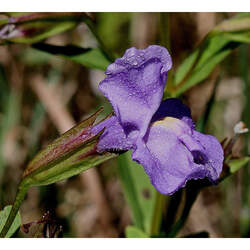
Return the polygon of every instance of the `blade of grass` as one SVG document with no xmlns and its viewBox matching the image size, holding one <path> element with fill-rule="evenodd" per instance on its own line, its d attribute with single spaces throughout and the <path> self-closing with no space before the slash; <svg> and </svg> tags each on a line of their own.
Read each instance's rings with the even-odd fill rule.
<svg viewBox="0 0 250 250">
<path fill-rule="evenodd" d="M 118 158 L 118 165 L 120 177 L 124 192 L 130 207 L 132 211 L 133 223 L 134 221 L 135 226 L 142 230 L 144 230 L 143 220 L 143 216 L 140 205 L 139 204 L 138 198 L 136 194 L 136 190 L 130 170 L 128 166 L 129 164 L 129 153 L 121 154 Z"/>
<path fill-rule="evenodd" d="M 179 96 L 192 87 L 206 79 L 217 65 L 236 48 L 243 43 L 250 43 L 250 18 L 248 14 L 244 16 L 237 16 L 225 21 L 217 26 L 211 31 L 208 34 L 201 43 L 201 45 L 190 55 L 183 62 L 179 67 L 176 72 L 174 80 L 174 84 L 168 86 L 167 90 L 171 96 Z"/>
<path fill-rule="evenodd" d="M 120 155 L 118 159 L 118 162 L 120 177 L 124 192 L 132 212 L 133 220 L 135 226 L 139 228 L 145 232 L 150 235 L 152 226 L 155 206 L 157 198 L 156 191 L 152 185 L 142 166 L 131 160 L 131 152 L 127 152 L 127 153 Z"/>
</svg>

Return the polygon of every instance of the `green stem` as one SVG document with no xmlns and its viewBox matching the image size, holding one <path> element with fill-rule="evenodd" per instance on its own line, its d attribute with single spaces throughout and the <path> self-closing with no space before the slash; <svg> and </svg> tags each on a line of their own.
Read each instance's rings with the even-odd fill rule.
<svg viewBox="0 0 250 250">
<path fill-rule="evenodd" d="M 166 223 L 165 228 L 166 234 L 168 234 L 174 223 L 176 218 L 177 213 L 179 209 L 181 203 L 183 192 L 183 190 L 181 189 L 172 196 L 171 197 L 167 208 L 166 219 L 165 218 Z"/>
<path fill-rule="evenodd" d="M 160 17 L 160 37 L 161 45 L 167 48 L 169 51 L 170 52 L 170 34 L 170 14 L 165 12 L 161 13 L 159 13 Z"/>
<path fill-rule="evenodd" d="M 151 236 L 158 235 L 161 224 L 162 214 L 163 209 L 165 206 L 166 200 L 165 196 L 158 192 L 157 192 L 156 196 L 156 200 L 155 205 L 154 212 L 152 220 L 151 228 L 150 233 Z"/>
<path fill-rule="evenodd" d="M 201 118 L 198 121 L 196 125 L 196 130 L 202 133 L 205 133 L 206 128 L 206 124 L 207 124 L 210 117 L 211 112 L 213 107 L 213 103 L 215 102 L 215 97 L 217 90 L 218 87 L 221 79 L 222 79 L 223 74 L 220 74 L 216 79 L 212 92 L 211 96 L 208 102 L 207 103 L 205 111 Z"/>
<path fill-rule="evenodd" d="M 99 46 L 99 47 L 105 55 L 109 61 L 113 62 L 115 59 L 115 58 L 112 52 L 108 49 L 106 47 L 100 37 L 93 22 L 90 18 L 89 18 L 85 20 L 85 22 L 89 28 L 90 30 L 93 34 L 98 42 Z"/>
<path fill-rule="evenodd" d="M 160 20 L 159 24 L 160 34 L 160 44 L 168 49 L 169 53 L 171 53 L 171 47 L 170 28 L 170 14 L 168 13 L 161 13 L 159 14 Z M 163 99 L 165 99 L 169 97 L 171 97 L 170 92 L 166 89 L 173 85 L 173 70 L 168 71 L 167 80 L 168 83 L 165 88 L 164 93 Z"/>
<path fill-rule="evenodd" d="M 129 161 L 127 157 L 131 157 L 130 156 L 127 151 L 127 153 L 121 154 L 118 158 L 118 170 L 120 175 L 121 181 L 125 195 L 131 208 L 133 220 L 135 225 L 143 231 L 145 231 L 144 225 L 143 222 L 143 213 L 141 207 L 139 203 L 138 197 L 136 194 L 136 188 L 132 178 L 131 171 L 129 168 Z"/>
<path fill-rule="evenodd" d="M 22 181 L 19 185 L 16 196 L 15 200 L 10 213 L 6 222 L 0 234 L 0 238 L 4 238 L 7 234 L 14 220 L 15 219 L 21 205 L 24 199 L 28 189 L 28 185 L 27 185 L 23 182 Z"/>
<path fill-rule="evenodd" d="M 188 217 L 190 211 L 199 193 L 200 189 L 191 188 L 191 187 L 186 189 L 186 199 L 184 208 L 182 214 L 180 218 L 172 228 L 170 231 L 171 232 L 167 234 L 167 237 L 175 237 L 179 231 L 184 225 Z"/>
</svg>

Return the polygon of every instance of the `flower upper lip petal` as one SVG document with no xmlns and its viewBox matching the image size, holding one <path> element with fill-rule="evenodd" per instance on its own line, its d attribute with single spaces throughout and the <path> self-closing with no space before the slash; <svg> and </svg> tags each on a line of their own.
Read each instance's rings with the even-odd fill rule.
<svg viewBox="0 0 250 250">
<path fill-rule="evenodd" d="M 167 50 L 160 46 L 154 45 L 142 50 L 134 48 L 128 49 L 122 58 L 116 59 L 114 63 L 109 66 L 106 71 L 107 77 L 99 84 L 99 88 L 112 105 L 116 116 L 123 128 L 126 135 L 128 136 L 135 131 L 139 131 L 137 134 L 143 137 L 148 129 L 149 124 L 154 114 L 160 105 L 166 81 L 166 77 L 167 71 L 171 68 L 172 62 L 171 58 Z"/>
<path fill-rule="evenodd" d="M 139 50 L 134 47 L 131 48 L 126 50 L 123 57 L 116 59 L 115 62 L 109 65 L 106 70 L 106 75 L 117 74 L 131 69 L 132 68 L 138 68 L 140 67 L 148 61 L 151 60 L 159 60 L 162 64 L 163 66 L 161 70 L 161 74 L 163 74 L 170 70 L 172 66 L 172 60 L 170 55 L 168 51 L 163 47 L 156 45 L 151 45 L 145 49 L 141 49 Z"/>
</svg>

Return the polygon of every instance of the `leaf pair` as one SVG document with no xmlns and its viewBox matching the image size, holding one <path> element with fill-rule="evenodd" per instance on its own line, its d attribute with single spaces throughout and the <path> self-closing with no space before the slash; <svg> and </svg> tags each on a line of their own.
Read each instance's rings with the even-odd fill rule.
<svg viewBox="0 0 250 250">
<path fill-rule="evenodd" d="M 208 34 L 197 49 L 183 61 L 183 63 L 178 67 L 174 77 L 172 85 L 168 86 L 165 93 L 175 97 L 179 96 L 192 87 L 206 79 L 213 70 L 225 57 L 229 55 L 232 51 L 243 43 L 250 43 L 250 14 L 246 14 L 244 15 L 240 14 L 230 19 L 225 21 L 218 25 L 212 30 Z"/>
</svg>

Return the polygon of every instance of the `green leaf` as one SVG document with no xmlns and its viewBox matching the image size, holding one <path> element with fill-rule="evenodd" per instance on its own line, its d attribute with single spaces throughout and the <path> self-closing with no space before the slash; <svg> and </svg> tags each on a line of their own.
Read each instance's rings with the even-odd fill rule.
<svg viewBox="0 0 250 250">
<path fill-rule="evenodd" d="M 28 43 L 28 44 L 37 42 L 66 31 L 75 27 L 80 22 L 89 19 L 88 15 L 85 13 L 61 13 L 32 13 L 26 14 L 22 13 L 17 15 L 12 13 L 8 18 L 1 20 L 0 26 L 0 39 L 6 43 L 10 42 L 15 43 Z"/>
<path fill-rule="evenodd" d="M 103 131 L 102 131 L 97 135 L 93 135 L 91 131 L 93 124 L 101 110 L 99 110 L 93 115 L 91 117 L 75 126 L 49 145 L 34 157 L 25 170 L 23 176 L 23 182 L 27 186 L 47 185 L 68 178 L 97 165 L 104 161 L 105 161 L 116 156 L 117 155 L 107 152 L 100 154 L 96 151 L 96 149 L 99 137 Z"/>
<path fill-rule="evenodd" d="M 94 68 L 102 70 L 106 70 L 106 69 L 111 62 L 105 57 L 100 49 L 96 48 L 97 49 L 90 49 L 87 53 L 83 53 L 75 56 L 72 56 L 70 59 L 75 62 L 83 65 L 90 68 Z"/>
<path fill-rule="evenodd" d="M 15 218 L 13 223 L 8 231 L 8 232 L 5 237 L 8 238 L 12 236 L 20 226 L 21 224 L 21 217 L 19 212 L 18 212 Z M 3 210 L 0 211 L 0 232 L 5 224 L 10 213 L 12 206 L 8 205 L 10 206 L 6 206 Z"/>
<path fill-rule="evenodd" d="M 178 85 L 184 78 L 187 73 L 191 70 L 192 66 L 195 62 L 196 58 L 197 59 L 199 52 L 200 51 L 196 50 L 185 59 L 181 65 L 180 65 L 175 73 L 174 81 L 174 85 Z"/>
<path fill-rule="evenodd" d="M 249 161 L 250 163 L 250 157 L 247 156 L 239 159 L 235 159 L 228 162 L 228 164 L 230 168 L 230 173 L 233 174 L 239 170 L 241 168 L 248 164 Z"/>
<path fill-rule="evenodd" d="M 213 29 L 206 37 L 201 44 L 192 54 L 188 56 L 178 68 L 176 72 L 173 80 L 173 84 L 167 87 L 166 91 L 172 96 L 179 96 L 192 87 L 206 79 L 210 75 L 214 68 L 236 48 L 243 43 L 250 43 L 250 15 L 245 15 L 243 16 L 238 16 L 225 21 L 220 24 Z"/>
<path fill-rule="evenodd" d="M 246 15 L 237 15 L 234 17 L 230 19 L 225 21 L 218 25 L 213 29 L 213 33 L 219 36 L 219 35 L 224 36 L 224 37 L 233 41 L 245 43 L 249 43 L 250 41 L 250 28 L 249 30 L 250 24 L 250 14 L 246 12 Z"/>
<path fill-rule="evenodd" d="M 37 43 L 39 44 L 34 44 L 33 47 L 41 51 L 49 53 L 55 55 L 61 56 L 68 59 L 87 67 L 94 68 L 102 70 L 105 70 L 110 63 L 111 63 L 99 48 L 84 48 L 77 46 L 73 45 L 59 46 L 49 44 L 41 43 Z"/>
<path fill-rule="evenodd" d="M 126 239 L 127 238 L 149 238 L 149 235 L 148 235 L 144 232 L 138 228 L 134 226 L 127 226 L 125 230 Z"/>
<path fill-rule="evenodd" d="M 156 196 L 157 192 L 150 182 L 149 178 L 146 174 L 142 166 L 131 160 L 131 152 L 127 152 L 127 153 L 120 155 L 118 159 L 118 163 L 121 181 L 124 192 L 127 200 L 132 212 L 133 221 L 135 226 L 139 228 L 148 234 L 150 234 L 153 221 L 154 211 L 156 200 Z"/>
<path fill-rule="evenodd" d="M 250 20 L 250 13 L 241 13 L 234 16 L 230 19 L 224 21 L 218 25 L 212 30 L 215 32 L 236 32 L 245 30 L 249 30 Z"/>
<path fill-rule="evenodd" d="M 32 35 L 26 35 L 11 39 L 10 41 L 16 43 L 26 43 L 28 44 L 35 43 L 50 37 L 64 32 L 68 30 L 72 29 L 76 27 L 77 23 L 72 21 L 71 21 L 66 22 L 53 23 L 47 22 L 38 22 L 30 24 L 25 26 L 25 31 L 22 31 L 28 33 L 32 33 Z M 35 30 L 34 32 L 32 31 Z"/>
<path fill-rule="evenodd" d="M 0 24 L 0 40 L 2 44 L 15 43 L 19 43 L 34 44 L 33 47 L 42 51 L 55 55 L 59 55 L 65 58 L 70 59 L 75 62 L 91 68 L 105 70 L 107 66 L 112 62 L 109 61 L 113 59 L 112 53 L 106 49 L 96 31 L 96 28 L 90 16 L 86 13 L 72 13 L 44 13 L 18 14 L 12 13 L 10 18 L 6 18 Z M 90 48 L 86 49 L 72 45 L 61 46 L 57 46 L 46 44 L 36 44 L 47 38 L 74 28 L 81 22 L 85 22 L 98 41 L 100 49 Z"/>
<path fill-rule="evenodd" d="M 174 84 L 176 87 L 172 94 L 174 96 L 179 96 L 187 90 L 206 79 L 216 66 L 220 62 L 236 48 L 240 44 L 231 42 L 227 39 L 216 37 L 211 39 L 206 47 L 203 52 L 199 51 L 196 51 L 187 58 L 180 67 L 180 71 L 177 70 L 176 75 L 174 79 Z"/>
<path fill-rule="evenodd" d="M 118 12 L 101 12 L 97 14 L 97 16 L 98 24 L 96 28 L 100 37 L 101 37 L 105 47 L 109 48 L 112 51 L 120 52 L 123 53 L 130 45 L 130 41 L 129 30 L 123 28 L 130 25 L 130 21 L 133 19 L 131 18 L 134 13 Z M 124 32 L 119 32 L 122 30 Z"/>
</svg>

